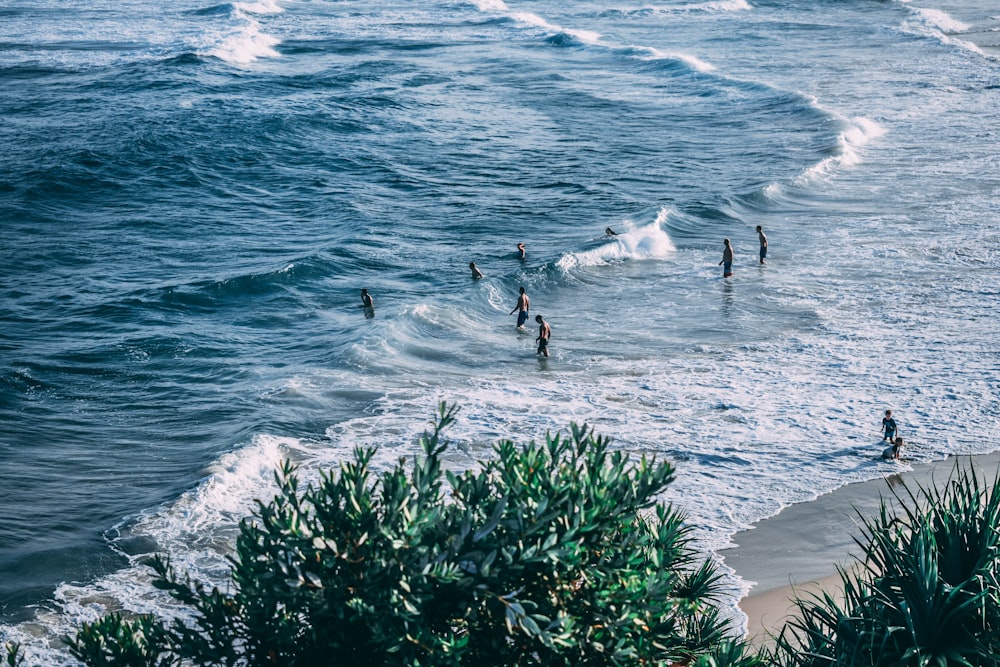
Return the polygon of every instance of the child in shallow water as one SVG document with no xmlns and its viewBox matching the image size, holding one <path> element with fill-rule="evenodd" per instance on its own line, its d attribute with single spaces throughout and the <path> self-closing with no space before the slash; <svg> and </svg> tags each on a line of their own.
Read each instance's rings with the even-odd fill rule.
<svg viewBox="0 0 1000 667">
<path fill-rule="evenodd" d="M 904 444 L 902 437 L 896 437 L 891 446 L 886 448 L 882 453 L 882 459 L 887 460 L 900 460 L 901 449 Z"/>
</svg>

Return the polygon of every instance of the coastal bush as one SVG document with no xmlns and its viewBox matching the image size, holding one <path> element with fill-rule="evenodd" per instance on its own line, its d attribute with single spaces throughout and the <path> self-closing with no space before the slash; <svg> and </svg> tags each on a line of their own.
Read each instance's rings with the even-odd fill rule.
<svg viewBox="0 0 1000 667">
<path fill-rule="evenodd" d="M 85 626 L 69 641 L 73 654 L 88 665 L 148 666 L 189 665 L 303 666 L 338 665 L 474 666 L 551 665 L 571 666 L 696 664 L 700 667 L 760 667 L 765 663 L 731 638 L 732 628 L 716 607 L 720 579 L 712 563 L 698 558 L 681 515 L 655 499 L 674 478 L 673 466 L 609 450 L 609 440 L 574 424 L 569 437 L 547 435 L 544 445 L 499 442 L 478 470 L 456 474 L 442 469 L 443 432 L 455 419 L 456 409 L 441 405 L 432 431 L 421 437 L 422 454 L 409 466 L 404 460 L 377 477 L 370 468 L 374 450 L 357 448 L 352 459 L 302 489 L 293 467 L 286 462 L 276 476 L 281 491 L 270 503 L 259 503 L 253 517 L 241 523 L 227 591 L 212 589 L 175 572 L 165 557 L 151 559 L 155 583 L 190 612 L 180 620 L 110 615 Z"/>
<path fill-rule="evenodd" d="M 843 596 L 822 593 L 795 601 L 796 615 L 785 627 L 775 642 L 773 662 L 783 667 L 867 666 L 1000 666 L 1000 475 L 990 487 L 970 470 L 958 468 L 942 489 L 921 487 L 895 495 L 901 509 L 891 513 L 884 499 L 877 517 L 861 518 L 862 536 L 856 540 L 864 551 L 853 568 L 840 568 Z"/>
</svg>

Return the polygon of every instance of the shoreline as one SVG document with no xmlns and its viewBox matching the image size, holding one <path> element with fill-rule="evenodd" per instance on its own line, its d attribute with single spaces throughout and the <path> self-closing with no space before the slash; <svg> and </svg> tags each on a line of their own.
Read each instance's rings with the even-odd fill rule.
<svg viewBox="0 0 1000 667">
<path fill-rule="evenodd" d="M 718 552 L 725 564 L 745 580 L 754 583 L 750 593 L 739 601 L 739 607 L 748 616 L 747 637 L 754 641 L 762 640 L 769 634 L 776 634 L 794 609 L 791 600 L 794 596 L 822 590 L 834 592 L 839 588 L 840 578 L 835 567 L 848 567 L 863 550 L 852 540 L 861 534 L 857 524 L 858 512 L 867 517 L 877 513 L 882 497 L 895 504 L 891 489 L 932 485 L 941 486 L 949 479 L 956 463 L 967 465 L 970 461 L 977 474 L 991 482 L 1000 472 L 1000 450 L 989 454 L 952 456 L 937 462 L 912 464 L 912 469 L 869 481 L 852 483 L 812 500 L 787 507 L 777 514 L 734 536 L 735 547 Z"/>
</svg>

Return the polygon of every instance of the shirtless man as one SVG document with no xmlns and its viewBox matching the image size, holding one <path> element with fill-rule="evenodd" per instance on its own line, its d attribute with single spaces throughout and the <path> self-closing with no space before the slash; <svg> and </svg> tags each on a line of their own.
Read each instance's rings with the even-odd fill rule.
<svg viewBox="0 0 1000 667">
<path fill-rule="evenodd" d="M 551 326 L 545 321 L 541 315 L 536 315 L 535 320 L 539 325 L 539 334 L 536 340 L 538 342 L 538 346 L 536 354 L 541 354 L 546 357 L 549 357 L 548 344 L 551 333 Z"/>
<path fill-rule="evenodd" d="M 526 258 L 526 253 L 525 244 L 522 242 L 517 244 L 517 249 L 519 253 L 519 258 L 523 260 Z"/>
<path fill-rule="evenodd" d="M 759 225 L 755 227 L 758 234 L 760 247 L 759 252 L 759 256 L 760 264 L 765 264 L 765 259 L 767 254 L 768 244 L 767 238 L 762 230 L 762 226 Z"/>
<path fill-rule="evenodd" d="M 524 324 L 527 320 L 529 316 L 530 304 L 530 300 L 523 286 L 519 288 L 519 295 L 515 306 L 510 313 L 518 312 L 517 328 L 523 330 Z"/>
<path fill-rule="evenodd" d="M 478 268 L 474 262 L 470 262 L 469 266 L 471 271 L 471 275 L 473 279 L 480 279 L 484 277 L 484 275 Z"/>
<path fill-rule="evenodd" d="M 723 259 L 719 263 L 719 265 L 724 265 L 724 272 L 723 277 L 732 277 L 733 251 L 730 239 L 726 238 L 724 241 L 724 246 Z"/>
</svg>

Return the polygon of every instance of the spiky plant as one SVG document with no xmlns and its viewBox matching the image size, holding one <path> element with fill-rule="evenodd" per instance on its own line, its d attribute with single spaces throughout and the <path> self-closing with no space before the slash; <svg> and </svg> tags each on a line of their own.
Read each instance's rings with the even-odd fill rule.
<svg viewBox="0 0 1000 667">
<path fill-rule="evenodd" d="M 755 667 L 741 649 L 723 646 L 730 628 L 714 607 L 719 579 L 711 563 L 702 563 L 691 548 L 689 531 L 678 512 L 654 502 L 675 474 L 671 465 L 641 459 L 635 463 L 585 426 L 571 428 L 571 438 L 547 435 L 544 445 L 501 442 L 478 470 L 455 474 L 442 471 L 443 431 L 455 418 L 455 410 L 442 404 L 433 431 L 422 438 L 423 455 L 410 467 L 401 462 L 376 479 L 369 467 L 373 451 L 356 449 L 353 459 L 301 491 L 294 470 L 286 464 L 278 475 L 280 494 L 241 526 L 232 562 L 231 593 L 212 590 L 175 574 L 165 559 L 155 558 L 156 584 L 192 611 L 187 622 L 166 622 L 149 616 L 128 620 L 114 614 L 83 628 L 71 642 L 72 652 L 89 665 L 232 665 L 261 666 L 382 665 L 566 666 L 690 664 L 706 653 L 720 666 Z"/>
<path fill-rule="evenodd" d="M 23 664 L 23 655 L 20 650 L 20 645 L 15 642 L 6 642 L 0 649 L 0 662 L 8 667 L 18 667 Z"/>
<path fill-rule="evenodd" d="M 1000 476 L 989 486 L 968 468 L 957 466 L 944 487 L 919 487 L 894 493 L 900 509 L 892 512 L 884 498 L 876 518 L 861 517 L 862 535 L 855 540 L 864 550 L 854 568 L 838 570 L 844 591 L 840 597 L 825 593 L 794 601 L 798 616 L 785 627 L 776 641 L 774 663 L 787 667 L 862 666 L 948 666 L 982 667 L 1000 665 Z"/>
</svg>

